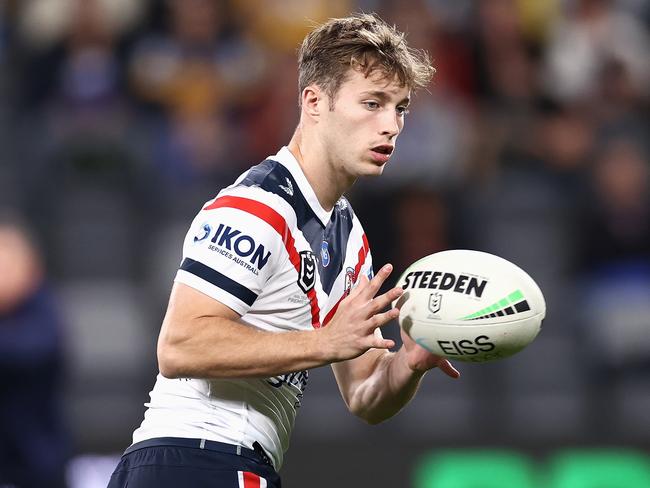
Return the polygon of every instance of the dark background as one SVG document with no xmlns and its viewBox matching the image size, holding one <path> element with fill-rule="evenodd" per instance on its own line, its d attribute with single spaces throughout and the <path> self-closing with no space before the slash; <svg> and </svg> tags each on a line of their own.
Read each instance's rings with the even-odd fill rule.
<svg viewBox="0 0 650 488">
<path fill-rule="evenodd" d="M 68 459 L 70 485 L 99 487 L 140 421 L 156 371 L 155 343 L 187 227 L 200 206 L 244 170 L 286 144 L 298 120 L 295 50 L 314 22 L 360 10 L 375 11 L 407 33 L 411 46 L 428 49 L 438 70 L 431 87 L 416 96 L 397 150 L 381 179 L 358 182 L 348 195 L 365 225 L 376 267 L 392 261 L 398 274 L 421 256 L 449 248 L 477 249 L 498 254 L 528 271 L 544 292 L 549 308 L 542 333 L 529 348 L 512 358 L 493 364 L 458 364 L 464 378 L 455 382 L 432 370 L 417 397 L 400 415 L 377 427 L 366 426 L 346 412 L 329 368 L 313 370 L 282 475 L 289 486 L 407 486 L 418 457 L 437 448 L 507 448 L 522 452 L 542 468 L 553 453 L 566 447 L 620 447 L 650 450 L 650 263 L 648 107 L 650 81 L 649 2 L 642 0 L 319 1 L 193 0 L 146 1 L 110 0 L 0 1 L 0 208 L 7 222 L 29 230 L 47 271 L 46 285 L 53 307 L 34 314 L 34 322 L 59 332 L 51 336 L 38 332 L 12 335 L 16 309 L 0 310 L 2 351 L 20 351 L 4 378 L 2 401 L 9 405 L 17 384 L 29 384 L 23 362 L 37 362 L 33 337 L 45 338 L 56 359 L 38 366 L 57 373 L 46 388 L 49 400 L 39 416 L 61 413 L 60 448 Z M 20 415 L 6 411 L 0 417 L 9 426 Z"/>
</svg>

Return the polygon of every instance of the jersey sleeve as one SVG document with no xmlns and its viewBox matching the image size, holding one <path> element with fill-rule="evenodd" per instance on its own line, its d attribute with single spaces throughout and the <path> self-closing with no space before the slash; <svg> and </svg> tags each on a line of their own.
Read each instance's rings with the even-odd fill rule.
<svg viewBox="0 0 650 488">
<path fill-rule="evenodd" d="M 272 204 L 249 196 L 243 197 L 233 193 L 219 196 L 200 211 L 194 220 L 184 240 L 182 261 L 175 280 L 191 287 L 221 302 L 243 316 L 251 307 L 267 282 L 278 268 L 278 264 L 287 258 L 283 242 L 283 227 L 287 222 L 272 208 Z"/>
</svg>

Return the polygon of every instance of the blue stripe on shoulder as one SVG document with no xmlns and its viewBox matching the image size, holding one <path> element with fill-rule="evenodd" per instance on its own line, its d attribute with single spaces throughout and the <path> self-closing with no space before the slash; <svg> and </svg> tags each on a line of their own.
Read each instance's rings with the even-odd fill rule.
<svg viewBox="0 0 650 488">
<path fill-rule="evenodd" d="M 190 258 L 185 258 L 179 268 L 188 272 L 206 281 L 238 298 L 247 305 L 252 306 L 258 295 L 246 287 L 224 275 L 216 270 Z"/>
<path fill-rule="evenodd" d="M 319 274 L 324 291 L 329 294 L 336 278 L 342 269 L 346 251 L 348 239 L 353 225 L 353 216 L 351 208 L 343 198 L 345 205 L 337 204 L 326 227 L 321 222 L 306 200 L 289 170 L 278 162 L 273 160 L 267 159 L 251 169 L 240 183 L 241 186 L 256 186 L 281 197 L 293 208 L 297 218 L 298 229 L 302 232 L 318 262 Z M 327 259 L 325 259 L 323 252 L 323 242 L 327 242 Z"/>
<path fill-rule="evenodd" d="M 301 229 L 312 220 L 322 229 L 322 224 L 307 202 L 299 188 L 295 180 L 288 169 L 276 161 L 267 159 L 258 165 L 253 167 L 239 184 L 242 186 L 257 186 L 284 199 L 293 208 L 297 215 L 298 225 Z"/>
</svg>

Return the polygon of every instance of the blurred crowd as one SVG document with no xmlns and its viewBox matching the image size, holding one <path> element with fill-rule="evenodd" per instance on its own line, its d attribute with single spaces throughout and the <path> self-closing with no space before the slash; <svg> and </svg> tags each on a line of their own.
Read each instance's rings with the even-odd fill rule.
<svg viewBox="0 0 650 488">
<path fill-rule="evenodd" d="M 555 371 L 579 375 L 577 382 L 541 381 L 543 388 L 580 389 L 588 404 L 631 382 L 621 401 L 623 410 L 628 393 L 650 391 L 650 143 L 648 117 L 650 94 L 650 1 L 638 0 L 7 0 L 0 4 L 0 209 L 9 209 L 30 224 L 52 280 L 79 303 L 106 303 L 111 296 L 122 312 L 134 295 L 118 290 L 137 290 L 136 306 L 145 309 L 138 324 L 147 345 L 154 341 L 180 252 L 182 235 L 199 206 L 246 169 L 286 144 L 298 120 L 296 49 L 303 36 L 319 21 L 360 10 L 375 12 L 407 32 L 410 45 L 428 50 L 438 71 L 429 89 L 416 95 L 394 155 L 381 179 L 357 183 L 350 196 L 370 238 L 375 264 L 391 261 L 399 271 L 423 255 L 447 248 L 471 248 L 496 253 L 519 264 L 538 281 L 548 301 L 548 317 L 531 370 L 556 362 Z M 0 327 L 18 327 L 10 309 L 0 299 Z M 623 411 L 604 404 L 593 422 Z M 112 319 L 106 317 L 95 329 L 101 338 Z M 28 300 L 44 301 L 37 286 Z M 8 274 L 0 270 L 0 294 Z M 141 403 L 143 388 L 129 402 Z M 100 348 L 90 337 L 84 345 Z M 647 394 L 634 401 L 650 402 Z"/>
</svg>

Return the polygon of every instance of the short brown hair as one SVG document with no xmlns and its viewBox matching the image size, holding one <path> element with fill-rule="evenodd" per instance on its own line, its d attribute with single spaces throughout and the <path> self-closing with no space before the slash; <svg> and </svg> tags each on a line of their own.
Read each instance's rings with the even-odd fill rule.
<svg viewBox="0 0 650 488">
<path fill-rule="evenodd" d="M 435 71 L 426 52 L 410 48 L 406 42 L 405 35 L 374 14 L 357 13 L 348 17 L 331 19 L 308 34 L 303 41 L 298 53 L 299 89 L 300 93 L 309 85 L 313 83 L 324 89 L 330 98 L 330 106 L 333 106 L 333 101 L 350 68 L 357 69 L 367 77 L 378 69 L 387 79 L 395 76 L 402 85 L 414 89 L 425 87 L 431 79 Z"/>
</svg>

